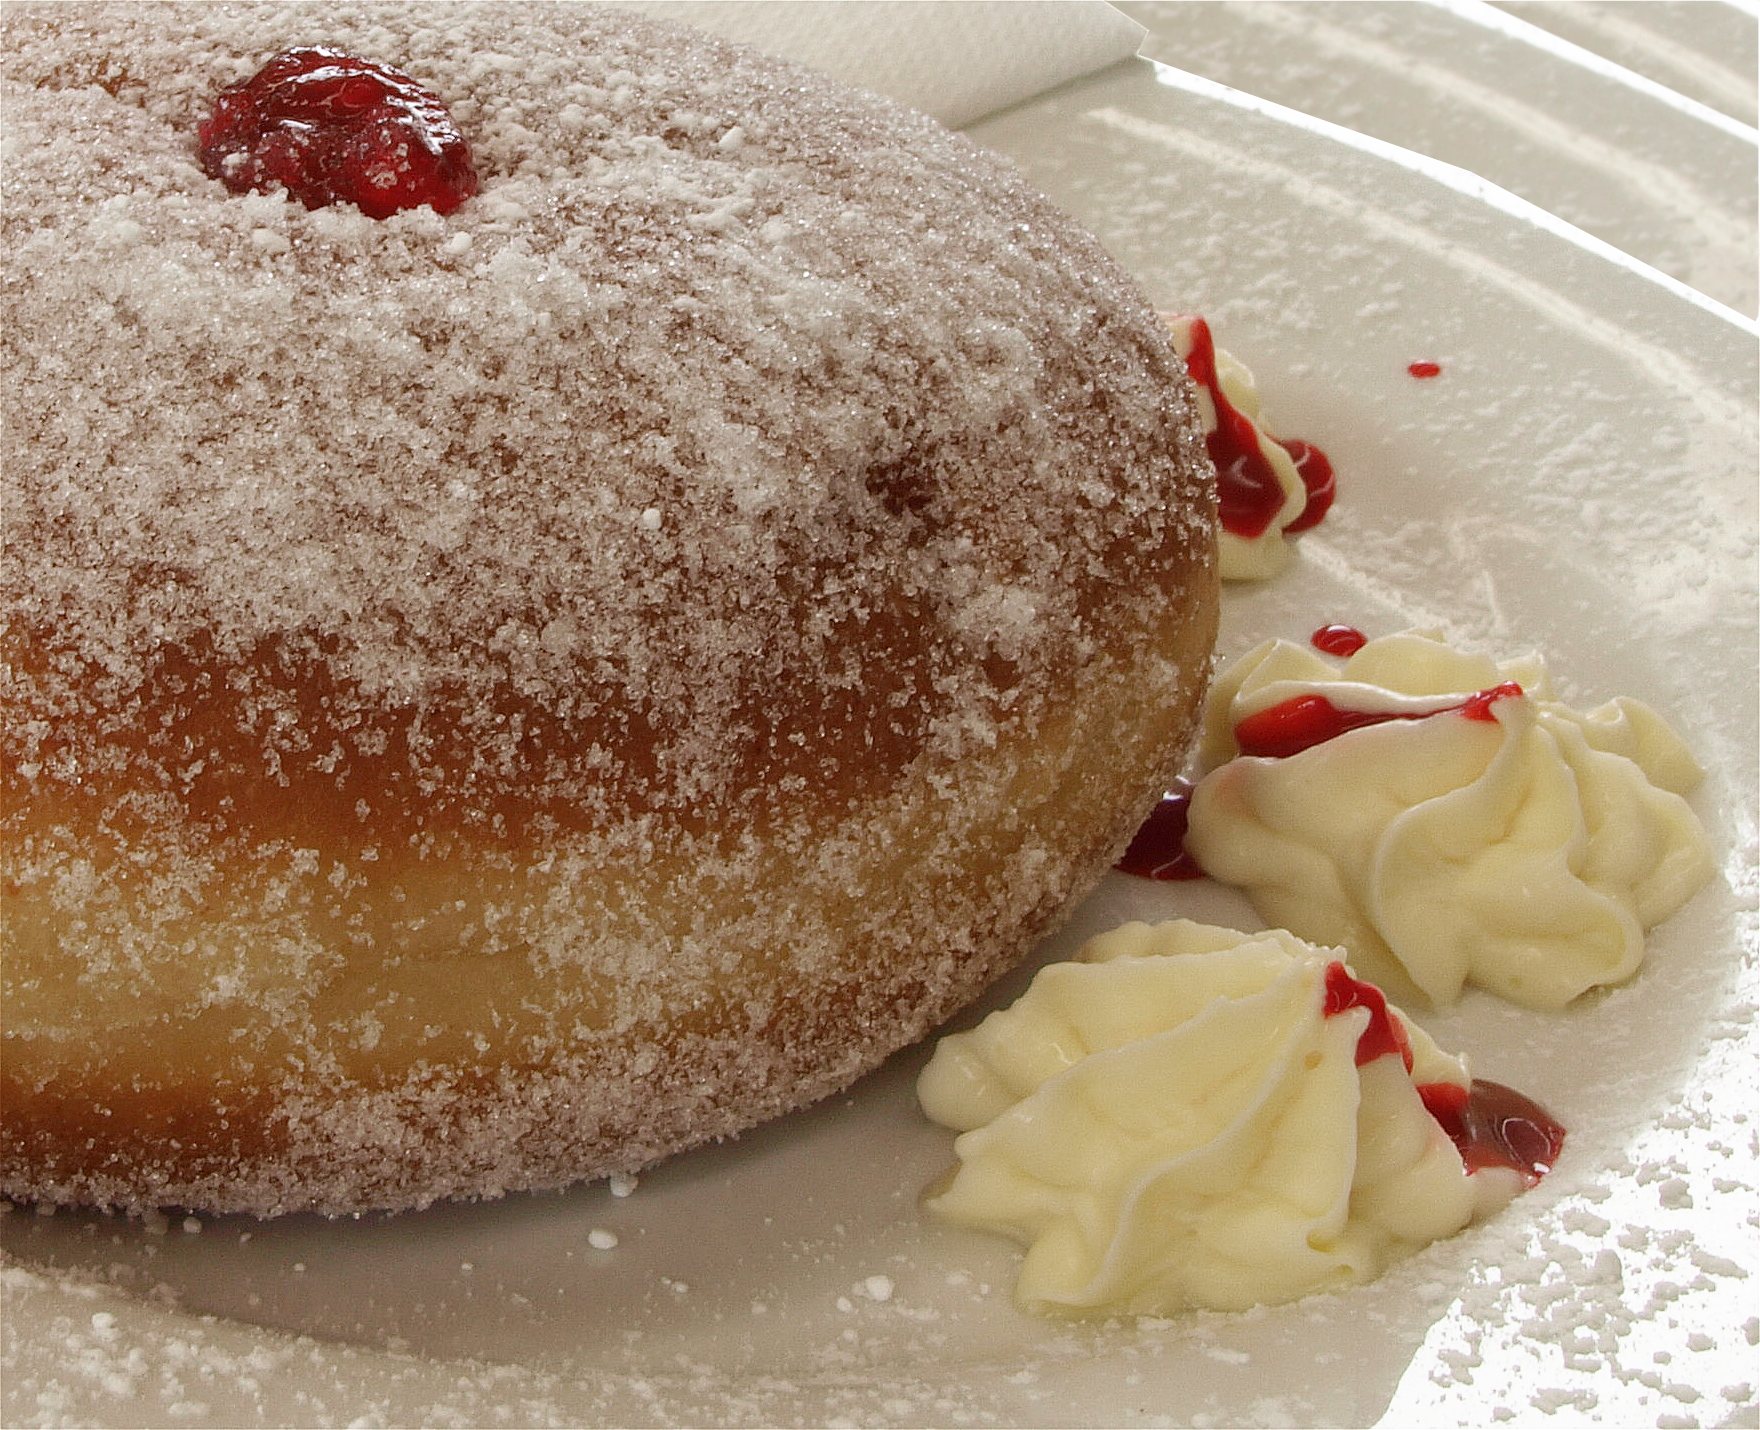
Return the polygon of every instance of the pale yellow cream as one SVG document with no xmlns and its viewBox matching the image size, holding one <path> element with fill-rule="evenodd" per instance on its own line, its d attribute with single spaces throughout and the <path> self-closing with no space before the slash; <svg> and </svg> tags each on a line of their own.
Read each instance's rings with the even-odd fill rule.
<svg viewBox="0 0 1760 1430">
<path fill-rule="evenodd" d="M 1211 769 L 1194 792 L 1187 846 L 1209 876 L 1243 888 L 1262 917 L 1312 939 L 1345 946 L 1365 976 L 1401 987 L 1400 974 L 1438 1004 L 1453 1001 L 1470 982 L 1528 1007 L 1558 1009 L 1591 988 L 1631 978 L 1643 959 L 1645 931 L 1677 911 L 1708 879 L 1714 866 L 1704 829 L 1682 796 L 1702 778 L 1698 764 L 1664 720 L 1642 702 L 1621 698 L 1582 714 L 1557 700 L 1538 656 L 1502 664 L 1451 649 L 1431 633 L 1409 632 L 1372 641 L 1342 663 L 1285 640 L 1260 645 L 1219 677 L 1207 708 L 1202 756 Z M 1317 694 L 1344 710 L 1424 714 L 1511 680 L 1526 693 L 1493 702 L 1490 721 L 1449 713 L 1362 727 L 1286 758 L 1240 758 L 1233 731 L 1248 717 L 1293 698 Z"/>
<path fill-rule="evenodd" d="M 949 1222 L 1009 1236 L 1027 1245 L 1015 1296 L 1024 1308 L 1045 1313 L 1170 1313 L 1191 1308 L 1238 1310 L 1371 1279 L 1392 1262 L 1503 1205 L 1522 1184 L 1513 1171 L 1467 1172 L 1453 1143 L 1422 1105 L 1417 1085 L 1446 1082 L 1468 1086 L 1467 1070 L 1397 1013 L 1411 1040 L 1413 1069 L 1391 1054 L 1357 1068 L 1354 1053 L 1370 1014 L 1362 1007 L 1325 1017 L 1325 969 L 1343 956 L 1280 931 L 1252 934 L 1183 921 L 1124 926 L 1089 943 L 1076 960 L 1044 968 L 1020 1000 L 970 1031 L 943 1038 L 918 1083 L 919 1098 L 929 1117 L 958 1131 L 955 1170 L 926 1205 Z"/>
</svg>

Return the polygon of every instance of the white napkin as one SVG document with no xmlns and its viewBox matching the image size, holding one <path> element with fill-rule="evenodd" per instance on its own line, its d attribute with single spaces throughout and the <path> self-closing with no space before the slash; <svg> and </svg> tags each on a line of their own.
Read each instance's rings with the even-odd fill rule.
<svg viewBox="0 0 1760 1430">
<path fill-rule="evenodd" d="M 693 26 L 803 64 L 851 84 L 899 99 L 956 128 L 1136 53 L 1144 28 L 1099 0 L 628 0 L 631 8 Z"/>
</svg>

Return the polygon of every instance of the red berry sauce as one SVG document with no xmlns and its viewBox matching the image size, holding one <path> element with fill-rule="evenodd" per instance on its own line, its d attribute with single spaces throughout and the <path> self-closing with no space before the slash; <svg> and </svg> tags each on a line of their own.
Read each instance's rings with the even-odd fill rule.
<svg viewBox="0 0 1760 1430">
<path fill-rule="evenodd" d="M 1330 509 L 1336 496 L 1336 475 L 1330 460 L 1323 451 L 1302 439 L 1278 439 L 1289 454 L 1307 493 L 1307 501 L 1302 512 L 1283 529 L 1288 533 L 1299 533 L 1318 525 Z"/>
<path fill-rule="evenodd" d="M 1310 644 L 1324 653 L 1340 657 L 1349 657 L 1367 645 L 1367 637 L 1359 630 L 1349 625 L 1334 623 L 1320 627 L 1310 635 Z"/>
<path fill-rule="evenodd" d="M 1399 720 L 1427 719 L 1439 715 L 1458 714 L 1475 721 L 1494 721 L 1493 705 L 1499 700 L 1523 695 L 1522 686 L 1511 681 L 1474 694 L 1458 704 L 1427 712 L 1363 711 L 1341 709 L 1321 695 L 1296 696 L 1248 716 L 1235 726 L 1234 735 L 1242 756 L 1284 759 L 1356 729 Z"/>
<path fill-rule="evenodd" d="M 1455 1144 L 1469 1174 L 1486 1168 L 1505 1168 L 1518 1172 L 1531 1187 L 1550 1171 L 1563 1147 L 1566 1131 L 1542 1106 L 1505 1085 L 1476 1078 L 1468 1089 L 1452 1083 L 1423 1084 L 1416 1089 L 1425 1108 Z M 1326 969 L 1324 1015 L 1329 1018 L 1359 1006 L 1369 1009 L 1369 1021 L 1359 1038 L 1354 1061 L 1359 1068 L 1389 1054 L 1399 1054 L 1409 1073 L 1414 1057 L 1405 1027 L 1389 1010 L 1384 993 L 1373 984 L 1354 978 L 1343 963 L 1334 961 Z"/>
<path fill-rule="evenodd" d="M 1451 1083 L 1423 1084 L 1418 1090 L 1426 1108 L 1455 1143 L 1469 1173 L 1486 1168 L 1505 1168 L 1518 1172 L 1531 1187 L 1553 1168 L 1565 1142 L 1566 1130 L 1549 1112 L 1526 1096 L 1502 1084 L 1474 1078 L 1470 1090 Z"/>
<path fill-rule="evenodd" d="M 1188 319 L 1193 347 L 1185 361 L 1192 379 L 1209 393 L 1216 413 L 1216 429 L 1206 435 L 1206 447 L 1218 474 L 1219 515 L 1224 529 L 1247 540 L 1258 537 L 1270 528 L 1284 504 L 1285 494 L 1274 470 L 1261 451 L 1254 423 L 1227 399 L 1220 383 L 1213 337 L 1206 321 L 1198 316 Z M 1317 525 L 1331 505 L 1336 493 L 1336 476 L 1325 454 L 1308 443 L 1295 440 L 1280 443 L 1289 451 L 1308 494 L 1304 510 L 1284 530 L 1294 532 Z"/>
<path fill-rule="evenodd" d="M 1184 845 L 1187 830 L 1192 784 L 1182 779 L 1176 781 L 1144 823 L 1115 867 L 1121 872 L 1160 881 L 1192 880 L 1203 877 L 1203 873 Z"/>
<path fill-rule="evenodd" d="M 1326 968 L 1324 1016 L 1332 1017 L 1357 1006 L 1369 1009 L 1369 1021 L 1358 1041 L 1354 1062 L 1360 1067 L 1391 1053 L 1399 1054 L 1408 1072 L 1413 1064 L 1413 1054 L 1405 1027 L 1390 1013 L 1384 993 L 1376 985 L 1354 978 L 1342 962 L 1335 961 Z"/>
<path fill-rule="evenodd" d="M 1407 365 L 1407 373 L 1415 379 L 1426 380 L 1438 377 L 1444 369 L 1441 364 L 1432 360 L 1417 360 Z"/>
<path fill-rule="evenodd" d="M 205 172 L 238 193 L 281 187 L 311 210 L 347 201 L 378 220 L 405 209 L 426 205 L 445 215 L 455 210 L 479 189 L 468 146 L 442 101 L 403 72 L 326 47 L 290 49 L 274 57 L 252 78 L 221 90 L 210 117 L 198 126 L 199 155 Z"/>
</svg>

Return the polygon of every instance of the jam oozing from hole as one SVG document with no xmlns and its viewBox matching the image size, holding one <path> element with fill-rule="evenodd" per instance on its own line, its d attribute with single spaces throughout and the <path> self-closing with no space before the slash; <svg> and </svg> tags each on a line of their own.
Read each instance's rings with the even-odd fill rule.
<svg viewBox="0 0 1760 1430">
<path fill-rule="evenodd" d="M 1419 360 L 1408 363 L 1407 370 L 1408 374 L 1416 379 L 1425 380 L 1436 378 L 1443 372 L 1442 364 L 1432 360 Z"/>
<path fill-rule="evenodd" d="M 1531 1187 L 1554 1166 L 1566 1139 L 1566 1129 L 1545 1109 L 1521 1093 L 1499 1083 L 1474 1078 L 1470 1090 L 1450 1083 L 1425 1084 L 1417 1088 L 1425 1107 L 1454 1142 L 1469 1173 L 1488 1168 L 1505 1168 L 1518 1172 Z"/>
<path fill-rule="evenodd" d="M 1477 693 L 1456 704 L 1425 712 L 1343 710 L 1321 695 L 1300 695 L 1247 716 L 1234 727 L 1234 735 L 1242 756 L 1284 759 L 1354 730 L 1393 721 L 1426 719 L 1456 713 L 1474 721 L 1494 721 L 1493 705 L 1502 699 L 1522 696 L 1523 690 L 1517 682 L 1507 682 Z"/>
<path fill-rule="evenodd" d="M 1354 654 L 1367 644 L 1367 637 L 1359 630 L 1346 624 L 1332 623 L 1316 629 L 1310 637 L 1310 644 L 1324 653 L 1340 657 L 1347 657 Z"/>
<path fill-rule="evenodd" d="M 1206 435 L 1207 451 L 1218 473 L 1219 516 L 1224 529 L 1244 539 L 1258 538 L 1269 529 L 1284 505 L 1285 493 L 1271 464 L 1261 451 L 1258 430 L 1252 420 L 1233 405 L 1224 394 L 1218 373 L 1214 340 L 1206 320 L 1197 317 L 1189 318 L 1192 352 L 1185 358 L 1190 376 L 1210 395 L 1216 415 L 1215 429 Z M 1331 505 L 1336 493 L 1336 476 L 1325 454 L 1309 443 L 1296 440 L 1279 443 L 1290 453 L 1308 496 L 1303 511 L 1283 529 L 1294 532 L 1317 525 Z"/>
<path fill-rule="evenodd" d="M 1144 823 L 1115 867 L 1121 872 L 1164 882 L 1203 878 L 1203 872 L 1185 847 L 1192 787 L 1189 781 L 1181 779 L 1176 781 Z"/>
<path fill-rule="evenodd" d="M 1369 1021 L 1358 1041 L 1355 1057 L 1356 1066 L 1361 1067 L 1391 1053 L 1398 1053 L 1409 1073 L 1413 1065 L 1413 1055 L 1409 1039 L 1403 1026 L 1389 1011 L 1385 996 L 1376 985 L 1354 978 L 1342 962 L 1335 961 L 1326 968 L 1324 1016 L 1333 1017 L 1355 1007 L 1363 1007 L 1369 1010 Z"/>
<path fill-rule="evenodd" d="M 450 214 L 479 189 L 468 145 L 441 100 L 402 71 L 321 46 L 291 49 L 273 57 L 254 77 L 221 90 L 209 117 L 197 127 L 199 154 L 204 171 L 236 193 L 282 187 L 310 210 L 349 201 L 376 220 L 422 205 Z"/>
</svg>

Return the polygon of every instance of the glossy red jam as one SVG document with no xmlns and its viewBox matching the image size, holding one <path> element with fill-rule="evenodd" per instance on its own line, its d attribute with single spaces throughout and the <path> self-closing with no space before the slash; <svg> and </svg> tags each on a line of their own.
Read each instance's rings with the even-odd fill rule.
<svg viewBox="0 0 1760 1430">
<path fill-rule="evenodd" d="M 197 127 L 199 154 L 205 172 L 235 192 L 282 188 L 310 209 L 348 201 L 375 219 L 424 204 L 443 214 L 454 211 L 479 188 L 468 145 L 441 100 L 400 70 L 320 46 L 288 50 L 272 58 L 254 77 L 220 91 L 210 116 Z"/>
<path fill-rule="evenodd" d="M 1413 1054 L 1405 1028 L 1390 1012 L 1385 996 L 1376 985 L 1354 978 L 1342 962 L 1334 961 L 1326 969 L 1324 1016 L 1332 1017 L 1355 1007 L 1365 1007 L 1369 1012 L 1369 1021 L 1358 1041 L 1355 1058 L 1356 1065 L 1360 1067 L 1391 1053 L 1398 1053 L 1409 1072 L 1413 1064 Z"/>
<path fill-rule="evenodd" d="M 1333 623 L 1317 628 L 1310 636 L 1311 645 L 1324 653 L 1340 657 L 1350 657 L 1367 644 L 1367 637 L 1359 630 L 1349 625 Z"/>
<path fill-rule="evenodd" d="M 1160 881 L 1190 880 L 1203 877 L 1202 871 L 1185 847 L 1192 787 L 1191 783 L 1182 779 L 1175 782 L 1141 827 L 1115 867 L 1121 872 Z"/>
<path fill-rule="evenodd" d="M 1330 460 L 1323 451 L 1303 439 L 1280 439 L 1280 443 L 1290 455 L 1307 494 L 1306 504 L 1302 512 L 1283 529 L 1289 534 L 1299 533 L 1318 525 L 1330 509 L 1336 496 L 1336 475 Z"/>
<path fill-rule="evenodd" d="M 1470 1090 L 1448 1083 L 1421 1085 L 1418 1090 L 1426 1108 L 1455 1143 L 1469 1172 L 1490 1168 L 1506 1168 L 1517 1172 L 1531 1186 L 1554 1167 L 1566 1139 L 1566 1129 L 1544 1108 L 1521 1093 L 1499 1083 L 1474 1078 Z"/>
<path fill-rule="evenodd" d="M 1428 712 L 1360 711 L 1340 708 L 1323 696 L 1313 694 L 1294 697 L 1246 717 L 1233 730 L 1242 755 L 1251 757 L 1286 758 L 1360 728 L 1401 720 L 1429 719 L 1441 715 L 1458 714 L 1475 721 L 1495 720 L 1492 708 L 1498 700 L 1522 695 L 1521 685 L 1507 681 L 1450 706 Z"/>
<path fill-rule="evenodd" d="M 1192 379 L 1209 394 L 1216 414 L 1216 427 L 1206 435 L 1207 450 L 1218 474 L 1219 515 L 1223 529 L 1246 540 L 1261 536 L 1271 527 L 1283 507 L 1286 495 L 1269 460 L 1263 455 L 1255 423 L 1228 400 L 1220 381 L 1214 340 L 1206 320 L 1194 317 L 1185 320 L 1190 324 L 1192 350 L 1185 360 Z M 1292 440 L 1279 443 L 1290 453 L 1308 496 L 1304 510 L 1283 529 L 1297 532 L 1318 524 L 1332 504 L 1336 493 L 1336 474 L 1324 453 L 1307 442 Z"/>
</svg>

